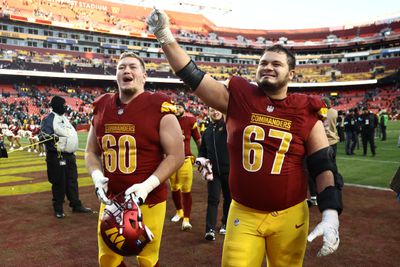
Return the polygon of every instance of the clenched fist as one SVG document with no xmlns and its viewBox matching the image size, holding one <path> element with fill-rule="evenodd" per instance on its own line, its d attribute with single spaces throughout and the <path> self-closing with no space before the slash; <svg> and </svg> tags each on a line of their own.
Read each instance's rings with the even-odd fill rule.
<svg viewBox="0 0 400 267">
<path fill-rule="evenodd" d="M 150 32 L 154 34 L 159 42 L 163 45 L 169 44 L 170 43 L 175 42 L 175 39 L 172 34 L 169 28 L 169 19 L 167 15 L 163 12 L 155 8 L 154 9 L 151 14 L 147 17 L 146 22 L 148 26 Z"/>
</svg>

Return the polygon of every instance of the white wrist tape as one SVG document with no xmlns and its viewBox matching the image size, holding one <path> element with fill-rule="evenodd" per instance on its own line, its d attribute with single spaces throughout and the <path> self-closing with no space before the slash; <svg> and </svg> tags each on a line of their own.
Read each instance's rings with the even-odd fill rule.
<svg viewBox="0 0 400 267">
<path fill-rule="evenodd" d="M 158 177 L 154 174 L 152 175 L 142 183 L 145 188 L 146 188 L 147 192 L 148 193 L 149 193 L 155 188 L 159 185 L 160 185 L 160 181 Z"/>
<path fill-rule="evenodd" d="M 174 38 L 170 29 L 168 28 L 164 28 L 154 33 L 161 45 L 166 45 L 170 43 L 175 42 L 175 38 Z"/>
</svg>

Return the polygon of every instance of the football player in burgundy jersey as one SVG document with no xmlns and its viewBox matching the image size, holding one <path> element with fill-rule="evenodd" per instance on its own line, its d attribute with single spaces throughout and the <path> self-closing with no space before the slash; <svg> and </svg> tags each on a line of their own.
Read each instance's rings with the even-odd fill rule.
<svg viewBox="0 0 400 267">
<path fill-rule="evenodd" d="M 169 28 L 169 20 L 166 14 L 155 9 L 147 19 L 149 30 L 155 34 L 173 70 L 206 104 L 226 114 L 230 168 L 229 182 L 233 201 L 230 207 L 222 258 L 222 266 L 261 266 L 265 255 L 268 266 L 302 266 L 307 240 L 312 241 L 315 237 L 323 235 L 323 245 L 318 255 L 323 256 L 333 253 L 339 246 L 339 222 L 338 215 L 342 212 L 341 189 L 337 180 L 337 170 L 333 164 L 328 142 L 320 116 L 326 113 L 326 107 L 319 98 L 298 94 L 288 94 L 288 82 L 294 77 L 295 56 L 279 44 L 266 49 L 260 59 L 255 79 L 258 84 L 253 84 L 242 78 L 233 76 L 227 84 L 220 83 L 200 69 L 196 65 L 175 40 Z M 307 237 L 309 224 L 309 210 L 306 202 L 307 190 L 307 178 L 303 161 L 307 155 L 307 168 L 317 185 L 319 209 L 322 213 L 322 220 Z"/>
<path fill-rule="evenodd" d="M 190 216 L 192 204 L 192 196 L 191 192 L 193 176 L 193 167 L 194 157 L 191 151 L 190 146 L 191 136 L 194 139 L 198 148 L 200 147 L 200 143 L 201 137 L 198 130 L 196 118 L 192 116 L 188 116 L 184 115 L 185 111 L 185 107 L 184 103 L 180 102 L 176 104 L 177 110 L 176 116 L 177 116 L 182 132 L 184 138 L 185 154 L 185 163 L 171 176 L 170 181 L 173 202 L 177 211 L 175 216 L 170 220 L 173 222 L 178 222 L 182 217 L 183 219 L 181 230 L 186 231 L 191 230 L 192 226 L 190 222 Z"/>
<path fill-rule="evenodd" d="M 126 52 L 121 55 L 118 63 L 116 76 L 119 89 L 118 93 L 101 95 L 94 103 L 94 115 L 91 128 L 89 132 L 85 156 L 86 166 L 93 179 L 97 194 L 102 203 L 100 209 L 100 218 L 106 204 L 110 204 L 110 199 L 121 193 L 128 197 L 131 195 L 139 199 L 144 222 L 154 235 L 154 239 L 144 247 L 143 251 L 136 257 L 140 266 L 158 266 L 159 252 L 166 209 L 167 187 L 165 182 L 182 164 L 184 160 L 184 152 L 181 129 L 175 114 L 176 108 L 168 97 L 160 93 L 152 93 L 144 91 L 145 82 L 147 77 L 143 60 L 134 53 Z M 99 219 L 98 230 L 99 266 L 124 266 L 123 256 L 117 254 L 108 248 L 101 236 Z M 116 242 L 122 239 L 115 237 Z"/>
</svg>

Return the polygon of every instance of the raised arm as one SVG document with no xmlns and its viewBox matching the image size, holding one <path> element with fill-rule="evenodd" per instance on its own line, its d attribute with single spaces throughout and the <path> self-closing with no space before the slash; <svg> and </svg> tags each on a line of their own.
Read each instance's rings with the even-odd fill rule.
<svg viewBox="0 0 400 267">
<path fill-rule="evenodd" d="M 147 19 L 147 23 L 150 31 L 154 33 L 161 45 L 167 59 L 170 65 L 175 72 L 194 92 L 201 99 L 208 105 L 226 114 L 227 109 L 229 94 L 224 84 L 217 81 L 209 75 L 200 70 L 187 54 L 176 41 L 169 28 L 169 21 L 168 16 L 155 8 Z"/>
</svg>

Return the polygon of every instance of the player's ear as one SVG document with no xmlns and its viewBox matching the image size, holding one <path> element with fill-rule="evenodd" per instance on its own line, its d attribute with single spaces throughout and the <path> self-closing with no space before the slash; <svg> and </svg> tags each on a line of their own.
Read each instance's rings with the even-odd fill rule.
<svg viewBox="0 0 400 267">
<path fill-rule="evenodd" d="M 145 70 L 143 73 L 143 84 L 145 84 L 147 77 L 147 73 Z"/>
<path fill-rule="evenodd" d="M 292 81 L 295 76 L 295 70 L 293 69 L 291 70 L 289 70 L 289 80 Z"/>
</svg>

